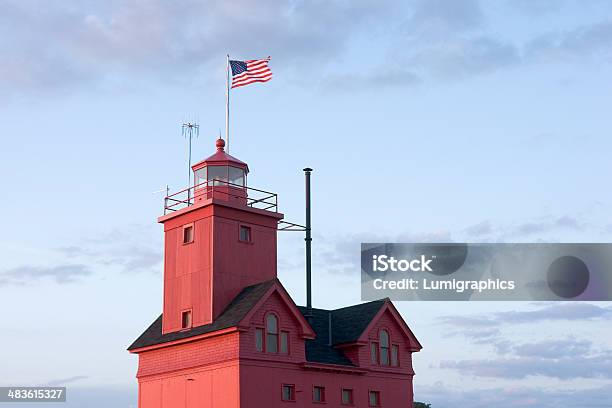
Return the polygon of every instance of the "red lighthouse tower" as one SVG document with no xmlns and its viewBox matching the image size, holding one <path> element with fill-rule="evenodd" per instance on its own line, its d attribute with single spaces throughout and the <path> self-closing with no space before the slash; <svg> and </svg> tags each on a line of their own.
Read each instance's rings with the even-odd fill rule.
<svg viewBox="0 0 612 408">
<path fill-rule="evenodd" d="M 158 221 L 164 224 L 165 240 L 164 285 L 164 305 L 162 321 L 162 334 L 170 333 L 212 323 L 244 287 L 276 278 L 276 235 L 277 223 L 283 216 L 272 207 L 274 195 L 270 193 L 268 199 L 251 206 L 247 192 L 246 179 L 248 171 L 246 164 L 224 152 L 224 140 L 218 139 L 216 143 L 217 150 L 215 154 L 193 166 L 195 185 L 187 191 L 188 205 L 184 208 L 161 217 Z M 172 204 L 183 204 L 182 200 L 170 196 L 167 206 L 173 210 Z"/>
<path fill-rule="evenodd" d="M 277 226 L 284 216 L 277 211 L 277 195 L 247 186 L 248 165 L 224 152 L 224 140 L 218 139 L 216 153 L 193 166 L 195 185 L 165 198 L 165 214 L 157 220 L 164 225 L 165 243 L 163 312 L 128 349 L 138 355 L 139 408 L 213 408 L 312 406 L 325 402 L 330 408 L 351 405 L 360 406 L 410 407 L 412 403 L 412 353 L 421 349 L 421 345 L 390 301 L 386 299 L 334 310 L 308 309 L 296 305 L 277 278 Z"/>
</svg>

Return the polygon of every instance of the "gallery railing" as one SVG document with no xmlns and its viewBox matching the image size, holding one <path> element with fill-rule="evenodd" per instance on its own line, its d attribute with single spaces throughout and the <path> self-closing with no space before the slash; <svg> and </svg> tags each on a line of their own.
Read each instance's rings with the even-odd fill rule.
<svg viewBox="0 0 612 408">
<path fill-rule="evenodd" d="M 164 215 L 172 211 L 176 211 L 195 204 L 199 199 L 216 198 L 240 202 L 250 207 L 275 212 L 278 210 L 278 197 L 276 193 L 236 184 L 223 180 L 213 179 L 201 183 L 171 194 L 167 194 L 164 200 Z"/>
</svg>

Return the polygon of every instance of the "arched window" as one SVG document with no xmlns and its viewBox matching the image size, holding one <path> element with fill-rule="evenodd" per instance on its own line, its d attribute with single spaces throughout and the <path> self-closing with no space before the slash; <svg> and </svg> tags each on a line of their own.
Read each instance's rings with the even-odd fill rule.
<svg viewBox="0 0 612 408">
<path fill-rule="evenodd" d="M 389 350 L 390 346 L 389 335 L 386 330 L 381 330 L 379 334 L 380 354 L 380 364 L 384 366 L 389 365 Z"/>
<path fill-rule="evenodd" d="M 273 314 L 268 314 L 266 321 L 266 352 L 274 353 L 278 353 L 278 340 L 279 336 L 278 323 L 278 318 Z"/>
</svg>

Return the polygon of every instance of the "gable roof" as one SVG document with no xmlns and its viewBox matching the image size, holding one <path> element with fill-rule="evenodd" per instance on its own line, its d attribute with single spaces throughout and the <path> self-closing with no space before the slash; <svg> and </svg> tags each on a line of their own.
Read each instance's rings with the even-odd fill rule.
<svg viewBox="0 0 612 408">
<path fill-rule="evenodd" d="M 385 303 L 384 299 L 369 302 L 333 310 L 331 312 L 332 316 L 333 338 L 333 342 L 335 345 L 354 342 L 358 340 L 361 335 L 381 309 Z"/>
<path fill-rule="evenodd" d="M 391 301 L 386 298 L 383 306 L 376 314 L 360 336 L 356 341 L 366 342 L 368 333 L 377 320 L 385 313 L 390 313 L 393 318 L 399 326 L 405 336 L 410 339 L 410 350 L 418 352 L 423 348 L 418 340 Z"/>
<path fill-rule="evenodd" d="M 180 340 L 228 328 L 237 326 L 259 301 L 278 280 L 274 279 L 265 282 L 247 287 L 243 289 L 216 320 L 210 324 L 194 327 L 190 330 L 180 331 L 162 334 L 162 314 L 128 347 L 129 351 L 154 345 Z"/>
<path fill-rule="evenodd" d="M 405 331 L 418 345 L 417 351 L 422 348 L 391 302 L 387 298 L 333 310 L 329 310 L 312 308 L 309 315 L 306 307 L 296 305 L 277 278 L 262 283 L 246 287 L 240 293 L 214 322 L 183 331 L 162 334 L 162 318 L 161 314 L 127 350 L 131 351 L 151 346 L 185 339 L 239 326 L 244 321 L 257 309 L 257 305 L 276 291 L 296 313 L 302 327 L 307 362 L 355 367 L 351 361 L 338 346 L 359 342 L 372 324 L 387 310 L 391 312 Z"/>
<path fill-rule="evenodd" d="M 336 345 L 357 341 L 360 336 L 385 303 L 385 299 L 370 302 L 333 310 L 317 309 L 311 309 L 310 323 L 316 334 L 316 339 L 306 341 L 306 360 L 310 362 L 351 366 L 355 366 Z M 299 306 L 300 310 L 305 317 L 308 313 L 307 308 Z"/>
<path fill-rule="evenodd" d="M 274 293 L 278 294 L 278 295 L 288 308 L 290 313 L 292 314 L 299 324 L 301 337 L 311 339 L 315 337 L 315 333 L 305 316 L 301 313 L 291 297 L 277 278 L 274 283 L 265 295 L 261 297 L 258 301 L 243 318 L 243 322 L 247 328 L 249 325 L 249 321 L 258 308 L 258 304 L 262 303 Z"/>
<path fill-rule="evenodd" d="M 351 366 L 355 365 L 345 355 L 342 351 L 330 345 L 329 339 L 330 311 L 326 310 L 312 308 L 311 313 L 310 324 L 316 334 L 315 338 L 310 340 L 306 340 L 305 344 L 306 360 L 310 362 Z M 299 306 L 300 311 L 305 317 L 307 314 L 307 308 Z"/>
</svg>

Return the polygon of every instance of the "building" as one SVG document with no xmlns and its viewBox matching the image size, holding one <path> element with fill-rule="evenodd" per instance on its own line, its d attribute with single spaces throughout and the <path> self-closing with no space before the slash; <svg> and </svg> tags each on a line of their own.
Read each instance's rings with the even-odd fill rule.
<svg viewBox="0 0 612 408">
<path fill-rule="evenodd" d="M 295 304 L 277 277 L 277 229 L 284 216 L 277 211 L 275 194 L 247 187 L 248 165 L 224 152 L 224 140 L 216 141 L 217 153 L 194 166 L 194 186 L 166 198 L 165 214 L 158 219 L 164 226 L 165 239 L 163 312 L 128 349 L 138 355 L 139 408 L 209 408 L 314 407 L 322 403 L 331 408 L 345 406 L 403 408 L 412 407 L 412 353 L 421 350 L 420 344 L 391 302 L 386 299 L 333 310 L 300 307 Z"/>
</svg>

